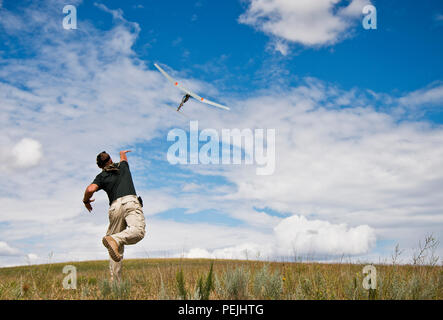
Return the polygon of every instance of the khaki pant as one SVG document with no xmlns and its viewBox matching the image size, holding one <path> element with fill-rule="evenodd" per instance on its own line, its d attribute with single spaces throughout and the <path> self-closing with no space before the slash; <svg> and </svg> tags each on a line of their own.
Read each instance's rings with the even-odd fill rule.
<svg viewBox="0 0 443 320">
<path fill-rule="evenodd" d="M 112 238 L 119 244 L 119 252 L 122 256 L 124 252 L 124 245 L 129 245 L 137 243 L 145 237 L 145 220 L 141 206 L 136 196 L 134 195 L 129 195 L 117 199 L 113 201 L 109 209 L 109 226 L 106 235 L 112 236 Z M 116 262 L 110 259 L 110 265 L 111 279 L 114 280 L 120 281 L 121 279 L 122 259 L 120 262 Z"/>
</svg>

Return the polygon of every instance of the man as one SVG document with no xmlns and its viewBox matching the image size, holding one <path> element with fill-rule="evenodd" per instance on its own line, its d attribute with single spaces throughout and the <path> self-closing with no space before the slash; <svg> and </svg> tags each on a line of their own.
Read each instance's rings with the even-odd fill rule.
<svg viewBox="0 0 443 320">
<path fill-rule="evenodd" d="M 83 202 L 90 213 L 92 210 L 91 202 L 95 200 L 90 198 L 97 191 L 103 189 L 108 195 L 110 207 L 109 210 L 109 226 L 106 235 L 102 240 L 103 244 L 108 250 L 110 257 L 110 264 L 111 280 L 121 281 L 121 274 L 124 245 L 129 245 L 137 243 L 144 238 L 145 232 L 145 220 L 142 209 L 142 205 L 137 197 L 127 159 L 127 154 L 130 150 L 120 151 L 120 162 L 114 164 L 109 154 L 104 151 L 97 155 L 97 166 L 103 170 L 86 189 Z"/>
</svg>

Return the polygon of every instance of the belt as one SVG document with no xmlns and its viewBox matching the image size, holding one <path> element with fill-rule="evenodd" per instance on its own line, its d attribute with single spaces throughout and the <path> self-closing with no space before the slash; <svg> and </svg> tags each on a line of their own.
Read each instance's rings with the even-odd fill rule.
<svg viewBox="0 0 443 320">
<path fill-rule="evenodd" d="M 125 203 L 131 201 L 138 201 L 137 196 L 135 195 L 128 195 L 118 198 L 111 203 L 111 207 L 112 206 L 119 203 Z"/>
</svg>

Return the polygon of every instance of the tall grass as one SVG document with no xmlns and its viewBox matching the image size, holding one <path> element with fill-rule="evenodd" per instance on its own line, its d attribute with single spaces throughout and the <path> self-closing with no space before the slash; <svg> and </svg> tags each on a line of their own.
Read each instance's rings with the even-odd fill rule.
<svg viewBox="0 0 443 320">
<path fill-rule="evenodd" d="M 279 299 L 283 292 L 283 282 L 282 277 L 278 269 L 273 272 L 269 271 L 269 265 L 265 264 L 255 275 L 253 283 L 253 290 L 255 297 L 262 299 Z"/>
<path fill-rule="evenodd" d="M 239 266 L 241 267 L 233 268 L 231 267 L 224 271 L 220 278 L 216 276 L 216 287 L 217 293 L 221 298 L 226 299 L 247 299 L 249 295 L 248 290 L 248 286 L 250 279 L 250 273 L 245 266 Z"/>
<path fill-rule="evenodd" d="M 108 261 L 97 261 L 0 268 L 0 299 L 297 299 L 349 299 L 443 299 L 443 268 L 435 254 L 435 249 L 438 242 L 432 237 L 428 237 L 418 247 L 410 264 L 399 263 L 402 252 L 397 245 L 393 254 L 391 263 L 380 263 L 375 265 L 377 273 L 377 285 L 375 290 L 366 290 L 363 286 L 363 271 L 364 263 L 335 263 L 295 262 L 273 262 L 230 260 L 184 259 L 147 259 L 125 260 L 124 265 L 124 279 L 120 282 L 109 282 Z M 77 290 L 62 289 L 62 281 L 66 275 L 61 272 L 65 264 L 71 264 L 77 267 Z"/>
<path fill-rule="evenodd" d="M 181 269 L 177 272 L 176 276 L 177 286 L 178 295 L 180 299 L 186 300 L 188 296 L 188 292 L 187 291 L 183 273 L 183 270 Z"/>
<path fill-rule="evenodd" d="M 194 259 L 142 259 L 125 261 L 125 270 L 124 279 L 119 283 L 110 282 L 107 267 L 108 261 L 69 263 L 76 266 L 78 271 L 77 290 L 62 289 L 64 275 L 62 271 L 64 264 L 43 265 L 7 268 L 0 269 L 0 299 L 443 299 L 443 267 L 439 265 L 401 265 L 383 264 L 375 265 L 377 270 L 377 287 L 373 293 L 363 288 L 363 264 L 339 264 L 242 261 Z"/>
<path fill-rule="evenodd" d="M 213 270 L 213 263 L 211 263 L 210 269 L 205 281 L 204 281 L 202 276 L 200 277 L 198 281 L 197 288 L 198 298 L 201 300 L 208 300 L 212 290 L 214 289 Z"/>
</svg>

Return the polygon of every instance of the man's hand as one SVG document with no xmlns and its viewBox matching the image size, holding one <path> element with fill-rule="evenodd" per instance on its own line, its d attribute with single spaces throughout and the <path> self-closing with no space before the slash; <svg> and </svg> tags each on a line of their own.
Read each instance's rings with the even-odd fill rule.
<svg viewBox="0 0 443 320">
<path fill-rule="evenodd" d="M 92 210 L 91 202 L 95 201 L 95 199 L 89 199 L 86 203 L 84 200 L 84 204 L 88 211 L 91 212 Z"/>
<path fill-rule="evenodd" d="M 94 199 L 91 199 L 92 196 L 94 192 L 98 191 L 99 187 L 95 184 L 91 184 L 86 188 L 83 200 L 83 202 L 88 211 L 90 212 L 92 211 L 92 207 L 90 203 L 94 201 Z"/>
<path fill-rule="evenodd" d="M 120 161 L 127 161 L 127 158 L 126 153 L 131 152 L 131 150 L 123 150 L 125 151 L 120 151 Z"/>
</svg>

